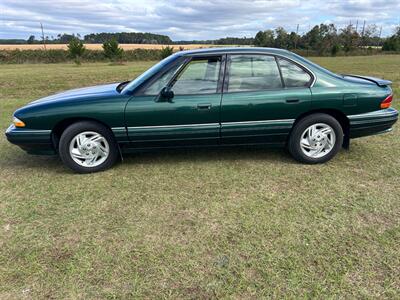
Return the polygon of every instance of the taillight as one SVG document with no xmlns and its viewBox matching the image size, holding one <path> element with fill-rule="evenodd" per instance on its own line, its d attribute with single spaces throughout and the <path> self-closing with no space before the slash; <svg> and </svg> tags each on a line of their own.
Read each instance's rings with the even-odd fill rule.
<svg viewBox="0 0 400 300">
<path fill-rule="evenodd" d="M 393 94 L 390 95 L 382 101 L 380 105 L 381 109 L 389 108 L 390 107 L 393 100 Z"/>
</svg>

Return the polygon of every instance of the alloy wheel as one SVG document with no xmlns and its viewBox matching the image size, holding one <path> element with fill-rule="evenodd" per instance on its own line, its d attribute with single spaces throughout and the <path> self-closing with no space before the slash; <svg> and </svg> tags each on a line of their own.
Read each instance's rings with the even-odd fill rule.
<svg viewBox="0 0 400 300">
<path fill-rule="evenodd" d="M 319 158 L 323 157 L 329 153 L 334 147 L 336 140 L 336 136 L 333 128 L 328 125 L 324 123 L 317 123 L 312 125 L 305 129 L 301 136 L 300 141 L 300 147 L 302 151 L 307 157 L 314 158 Z"/>
<path fill-rule="evenodd" d="M 69 148 L 69 153 L 72 159 L 78 164 L 85 167 L 95 167 L 100 165 L 108 158 L 110 151 L 110 147 L 105 137 L 100 134 L 96 132 L 90 131 L 86 131 L 78 134 L 71 140 Z"/>
</svg>

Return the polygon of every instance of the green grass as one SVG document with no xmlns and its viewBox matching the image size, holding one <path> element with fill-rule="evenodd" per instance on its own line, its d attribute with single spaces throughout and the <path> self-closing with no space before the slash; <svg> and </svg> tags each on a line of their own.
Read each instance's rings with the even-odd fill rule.
<svg viewBox="0 0 400 300">
<path fill-rule="evenodd" d="M 81 176 L 73 174 L 63 166 L 58 158 L 30 156 L 0 137 L 0 299 L 41 298 L 255 298 L 263 297 L 372 298 L 400 298 L 400 133 L 398 125 L 392 133 L 352 141 L 350 151 L 342 151 L 328 164 L 311 166 L 295 163 L 285 151 L 276 149 L 234 149 L 171 151 L 126 156 L 124 161 L 107 172 Z M 117 66 L 102 64 L 83 64 L 80 68 L 69 64 L 41 65 L 2 65 L 0 75 L 1 130 L 5 130 L 15 109 L 31 100 L 65 89 L 133 78 L 153 63 L 144 62 Z M 316 58 L 316 62 L 337 72 L 373 75 L 393 80 L 396 98 L 400 99 L 400 55 L 364 57 Z"/>
</svg>

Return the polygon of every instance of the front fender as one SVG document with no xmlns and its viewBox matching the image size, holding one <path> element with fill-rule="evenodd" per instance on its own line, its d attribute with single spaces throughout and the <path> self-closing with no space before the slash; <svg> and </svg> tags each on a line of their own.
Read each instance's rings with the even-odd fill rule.
<svg viewBox="0 0 400 300">
<path fill-rule="evenodd" d="M 26 125 L 26 129 L 45 130 L 52 130 L 61 122 L 68 119 L 90 119 L 97 120 L 110 128 L 124 127 L 124 114 L 125 106 L 129 98 L 128 96 L 120 95 L 116 97 L 89 97 L 77 99 L 67 99 L 46 103 L 38 103 L 33 105 L 29 105 L 18 110 L 13 114 L 18 118 L 24 121 Z"/>
</svg>

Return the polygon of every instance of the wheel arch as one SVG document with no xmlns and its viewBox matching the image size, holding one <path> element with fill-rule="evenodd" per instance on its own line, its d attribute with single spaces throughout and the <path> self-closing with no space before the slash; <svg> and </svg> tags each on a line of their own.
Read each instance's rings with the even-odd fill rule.
<svg viewBox="0 0 400 300">
<path fill-rule="evenodd" d="M 333 117 L 338 121 L 342 128 L 344 135 L 343 141 L 343 145 L 342 146 L 347 149 L 349 146 L 350 140 L 349 136 L 350 126 L 350 122 L 347 116 L 341 111 L 337 109 L 331 109 L 328 108 L 324 109 L 318 109 L 312 110 L 302 114 L 296 118 L 291 131 L 292 131 L 296 124 L 301 120 L 310 115 L 318 113 L 323 113 L 329 115 Z M 291 133 L 292 132 L 290 132 L 289 137 Z"/>
<path fill-rule="evenodd" d="M 109 129 L 111 133 L 112 133 L 115 140 L 116 140 L 114 134 L 109 126 L 105 123 L 93 118 L 81 117 L 75 117 L 71 118 L 67 118 L 60 121 L 53 127 L 51 134 L 52 143 L 55 150 L 58 151 L 58 147 L 60 139 L 62 134 L 65 130 L 67 128 L 71 125 L 78 122 L 84 121 L 88 121 L 97 123 Z"/>
</svg>

